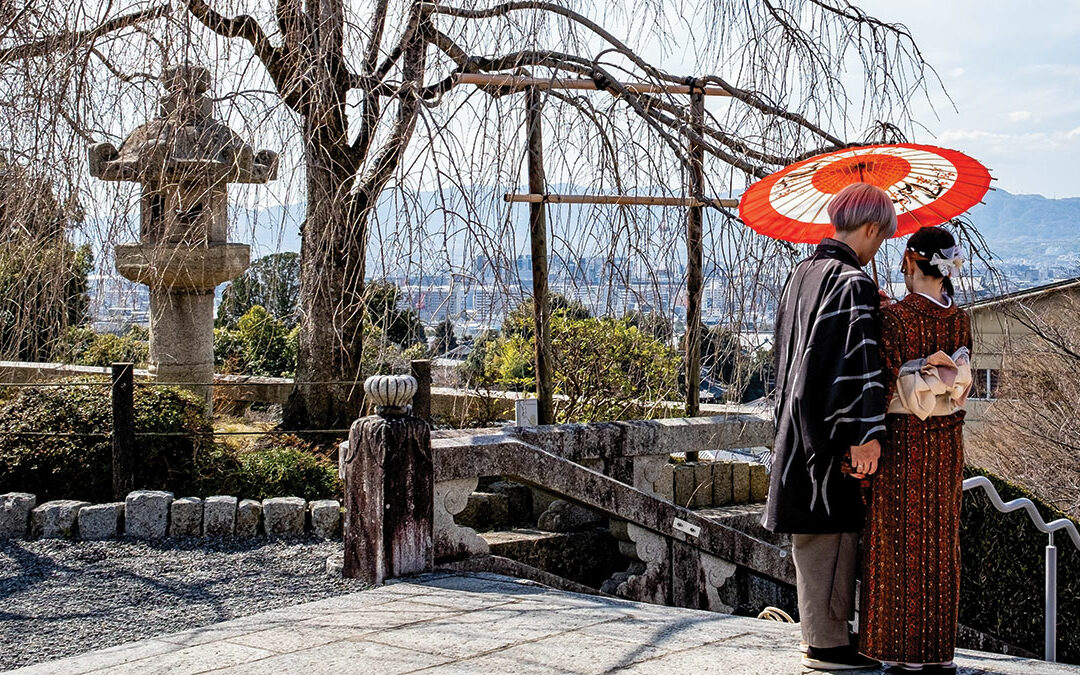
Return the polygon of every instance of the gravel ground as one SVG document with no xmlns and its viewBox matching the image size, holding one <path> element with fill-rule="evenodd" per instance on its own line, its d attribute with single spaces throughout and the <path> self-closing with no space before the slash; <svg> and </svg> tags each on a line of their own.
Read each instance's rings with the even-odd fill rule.
<svg viewBox="0 0 1080 675">
<path fill-rule="evenodd" d="M 330 578 L 324 573 L 326 557 L 342 550 L 342 542 L 306 539 L 278 540 L 195 539 L 191 538 L 152 543 L 136 541 L 77 542 L 58 540 L 20 541 L 0 540 L 0 671 L 172 632 L 190 629 L 279 607 L 361 590 L 365 587 L 357 581 Z"/>
</svg>

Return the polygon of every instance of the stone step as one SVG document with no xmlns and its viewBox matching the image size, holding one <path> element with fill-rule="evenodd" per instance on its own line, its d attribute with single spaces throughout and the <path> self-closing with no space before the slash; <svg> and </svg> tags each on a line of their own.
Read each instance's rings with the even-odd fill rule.
<svg viewBox="0 0 1080 675">
<path fill-rule="evenodd" d="M 605 580 L 615 573 L 626 569 L 630 561 L 619 553 L 618 543 L 608 530 L 596 526 L 582 531 L 557 533 L 525 528 L 479 534 L 488 544 L 492 555 L 508 558 L 595 589 L 600 587 Z"/>
</svg>

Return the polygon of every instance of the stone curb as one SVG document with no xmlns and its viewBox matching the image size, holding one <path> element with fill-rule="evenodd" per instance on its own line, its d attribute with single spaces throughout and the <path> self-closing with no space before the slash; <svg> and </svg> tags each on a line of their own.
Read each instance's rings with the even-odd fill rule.
<svg viewBox="0 0 1080 675">
<path fill-rule="evenodd" d="M 262 501 L 218 495 L 202 499 L 195 497 L 174 498 L 168 491 L 138 490 L 129 493 L 123 502 L 95 504 L 73 500 L 55 500 L 39 504 L 34 494 L 14 492 L 0 495 L 0 539 L 61 538 L 95 540 L 123 537 L 146 539 L 199 536 L 255 537 L 264 534 L 272 536 L 298 536 L 307 534 L 326 539 L 340 538 L 343 517 L 340 503 L 336 500 L 317 500 L 309 503 L 300 497 L 278 497 Z"/>
</svg>

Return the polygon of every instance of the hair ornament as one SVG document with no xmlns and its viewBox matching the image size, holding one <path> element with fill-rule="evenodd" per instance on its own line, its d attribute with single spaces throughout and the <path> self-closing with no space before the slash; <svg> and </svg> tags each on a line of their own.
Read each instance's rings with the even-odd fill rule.
<svg viewBox="0 0 1080 675">
<path fill-rule="evenodd" d="M 929 263 L 937 267 L 943 277 L 950 277 L 961 270 L 964 260 L 960 247 L 957 245 L 935 252 L 929 259 Z"/>
</svg>

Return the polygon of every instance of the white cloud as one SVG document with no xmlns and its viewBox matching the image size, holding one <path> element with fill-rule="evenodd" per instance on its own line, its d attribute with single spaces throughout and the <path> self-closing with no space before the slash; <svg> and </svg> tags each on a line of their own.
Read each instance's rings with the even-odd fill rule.
<svg viewBox="0 0 1080 675">
<path fill-rule="evenodd" d="M 952 78 L 958 78 L 962 76 L 966 73 L 965 69 L 961 67 L 957 67 L 948 71 L 947 75 Z"/>
<path fill-rule="evenodd" d="M 1009 146 L 1025 145 L 1031 148 L 1056 148 L 1063 142 L 1080 141 L 1080 126 L 1069 131 L 1039 132 L 1017 133 L 1018 134 L 1000 133 L 978 130 L 949 129 L 936 136 L 938 141 L 947 142 L 967 142 L 989 144 L 993 144 L 1000 147 Z"/>
<path fill-rule="evenodd" d="M 1008 118 L 1010 121 L 1017 122 L 1027 121 L 1031 120 L 1032 116 L 1031 112 L 1027 110 L 1018 110 L 1012 112 L 1008 114 Z"/>
</svg>

